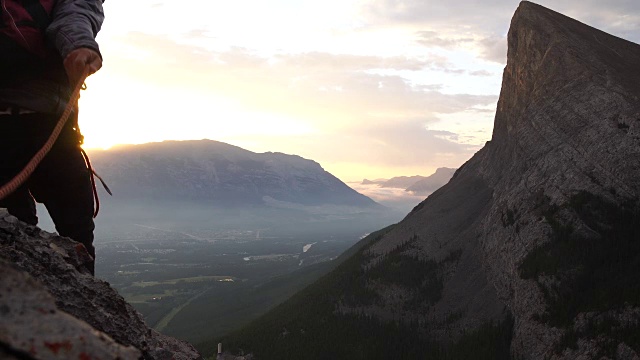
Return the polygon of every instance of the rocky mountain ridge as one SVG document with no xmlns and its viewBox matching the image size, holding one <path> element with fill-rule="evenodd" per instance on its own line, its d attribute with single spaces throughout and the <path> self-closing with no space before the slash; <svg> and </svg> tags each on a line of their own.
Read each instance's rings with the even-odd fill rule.
<svg viewBox="0 0 640 360">
<path fill-rule="evenodd" d="M 260 206 L 269 203 L 264 199 L 308 206 L 330 205 L 351 206 L 370 208 L 380 206 L 372 200 L 354 191 L 337 178 L 326 171 L 316 162 L 298 156 L 279 153 L 254 153 L 232 145 L 210 140 L 193 141 L 168 141 L 157 143 L 121 146 L 107 151 L 94 151 L 90 154 L 95 167 L 108 182 L 115 195 L 130 198 L 146 197 L 197 201 L 219 206 Z"/>
<path fill-rule="evenodd" d="M 435 173 L 427 177 L 416 182 L 410 186 L 406 188 L 406 191 L 418 195 L 428 195 L 435 191 L 441 187 L 449 181 L 452 177 L 457 169 L 453 168 L 438 168 Z"/>
<path fill-rule="evenodd" d="M 425 176 L 416 175 L 412 176 L 399 176 L 388 179 L 380 179 L 372 180 L 364 179 L 361 184 L 366 185 L 376 184 L 384 188 L 400 188 L 404 189 L 409 187 L 415 183 L 426 178 Z"/>
<path fill-rule="evenodd" d="M 365 179 L 360 183 L 363 185 L 378 185 L 383 188 L 395 188 L 404 189 L 417 195 L 427 195 L 431 193 L 448 182 L 457 169 L 442 167 L 444 168 L 439 168 L 432 174 L 428 176 L 422 176 L 418 175 L 412 176 L 400 176 L 387 179 L 379 179 L 371 180 Z"/>
<path fill-rule="evenodd" d="M 173 359 L 178 360 L 201 359 L 200 355 L 190 344 L 165 336 L 146 326 L 141 316 L 106 282 L 91 276 L 84 265 L 90 257 L 83 246 L 69 239 L 45 232 L 34 226 L 26 225 L 7 213 L 5 209 L 0 209 L 0 321 L 0 358 L 5 359 L 123 359 Z"/>
</svg>

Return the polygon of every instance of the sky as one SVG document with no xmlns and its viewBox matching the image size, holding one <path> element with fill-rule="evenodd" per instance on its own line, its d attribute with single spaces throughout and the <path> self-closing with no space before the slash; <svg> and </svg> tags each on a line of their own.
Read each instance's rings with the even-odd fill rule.
<svg viewBox="0 0 640 360">
<path fill-rule="evenodd" d="M 519 3 L 515 0 L 460 0 L 452 2 L 429 0 L 231 0 L 147 0 L 125 1 L 107 0 L 104 4 L 106 19 L 98 38 L 104 60 L 103 69 L 87 80 L 88 89 L 81 96 L 80 121 L 87 149 L 169 140 L 210 139 L 232 144 L 256 152 L 272 151 L 298 155 L 319 162 L 324 168 L 344 181 L 430 174 L 438 167 L 459 167 L 490 139 L 506 55 L 506 36 L 511 18 Z M 625 39 L 640 43 L 640 0 L 545 0 L 538 3 Z"/>
</svg>

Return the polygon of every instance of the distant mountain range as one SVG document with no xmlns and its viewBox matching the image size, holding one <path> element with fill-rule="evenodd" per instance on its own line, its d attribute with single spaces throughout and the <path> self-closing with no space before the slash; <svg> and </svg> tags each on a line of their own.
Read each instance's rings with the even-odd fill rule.
<svg viewBox="0 0 640 360">
<path fill-rule="evenodd" d="M 297 156 L 278 153 L 255 153 L 232 145 L 210 140 L 193 141 L 169 141 L 137 145 L 120 146 L 108 151 L 92 151 L 90 155 L 95 168 L 105 179 L 114 192 L 115 197 L 130 199 L 137 198 L 178 199 L 223 206 L 296 205 L 312 206 L 331 205 L 371 208 L 382 207 L 368 197 L 358 193 L 321 167 L 317 162 Z"/>
<path fill-rule="evenodd" d="M 105 151 L 91 151 L 90 156 L 95 169 L 106 181 L 114 193 L 113 197 L 101 196 L 101 208 L 96 235 L 97 239 L 116 239 L 127 238 L 139 231 L 140 225 L 172 231 L 188 232 L 198 228 L 203 234 L 219 228 L 248 230 L 268 229 L 285 233 L 323 233 L 329 229 L 337 233 L 365 233 L 398 220 L 401 215 L 359 193 L 322 168 L 317 162 L 297 156 L 278 153 L 256 153 L 225 143 L 209 140 L 177 141 L 121 146 Z"/>
<path fill-rule="evenodd" d="M 372 180 L 364 179 L 361 184 L 366 185 L 376 184 L 384 188 L 396 188 L 403 189 L 416 195 L 428 195 L 448 182 L 456 171 L 454 168 L 446 168 L 438 168 L 435 173 L 429 176 L 404 176 L 394 177 L 390 179 L 378 179 Z"/>
</svg>

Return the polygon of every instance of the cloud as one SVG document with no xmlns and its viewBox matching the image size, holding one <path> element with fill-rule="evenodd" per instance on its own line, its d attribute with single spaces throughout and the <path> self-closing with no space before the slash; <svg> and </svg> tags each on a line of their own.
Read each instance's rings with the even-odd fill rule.
<svg viewBox="0 0 640 360">
<path fill-rule="evenodd" d="M 340 69 L 343 71 L 359 71 L 375 69 L 384 69 L 418 71 L 426 68 L 441 67 L 448 65 L 443 62 L 442 57 L 432 56 L 428 56 L 421 58 L 412 58 L 401 56 L 389 57 L 371 56 L 367 56 L 344 54 L 334 54 L 323 52 L 309 52 L 298 54 L 282 54 L 275 57 L 283 66 L 302 67 L 309 69 Z"/>
<path fill-rule="evenodd" d="M 494 74 L 488 71 L 484 70 L 477 70 L 475 71 L 471 71 L 470 70 L 469 75 L 474 76 L 486 77 L 490 76 L 494 76 Z"/>
<path fill-rule="evenodd" d="M 479 58 L 502 64 L 506 63 L 506 35 L 511 17 L 520 2 L 516 0 L 492 0 L 488 1 L 462 0 L 451 3 L 433 0 L 375 0 L 364 3 L 361 8 L 361 14 L 368 23 L 378 26 L 410 26 L 416 29 L 416 42 L 427 47 L 438 47 L 446 49 L 475 48 Z M 603 2 L 599 0 L 587 0 L 579 2 L 568 0 L 541 0 L 535 2 L 595 27 L 635 42 L 640 42 L 640 1 L 618 0 Z"/>
<path fill-rule="evenodd" d="M 460 94 L 443 94 L 439 84 L 426 85 L 416 84 L 401 76 L 380 74 L 375 70 L 386 69 L 412 71 L 441 66 L 442 58 L 428 56 L 420 58 L 363 56 L 315 52 L 296 54 L 277 54 L 271 57 L 257 54 L 247 49 L 235 47 L 224 51 L 210 51 L 196 46 L 181 44 L 164 36 L 139 33 L 130 33 L 123 41 L 146 55 L 138 59 L 117 62 L 118 70 L 125 72 L 130 76 L 142 78 L 146 82 L 175 86 L 196 87 L 208 92 L 236 99 L 244 105 L 257 111 L 278 112 L 294 118 L 311 119 L 319 128 L 346 128 L 382 124 L 388 121 L 400 122 L 418 117 L 429 118 L 435 113 L 452 113 L 495 102 L 496 96 Z M 465 71 L 452 68 L 452 72 Z"/>
<path fill-rule="evenodd" d="M 475 30 L 479 27 L 489 28 L 503 27 L 502 23 L 510 17 L 509 13 L 516 9 L 514 5 L 510 11 L 506 9 L 508 3 L 513 3 L 517 6 L 517 1 L 493 0 L 484 1 L 462 0 L 452 3 L 435 0 L 374 0 L 364 3 L 361 9 L 361 13 L 365 18 L 376 23 L 380 22 L 425 25 L 433 31 L 433 29 L 459 29 L 458 33 L 468 30 Z M 437 33 L 434 38 L 438 37 Z"/>
<path fill-rule="evenodd" d="M 587 0 L 576 2 L 565 0 L 554 2 L 547 0 L 541 3 L 541 4 L 583 22 L 609 33 L 640 44 L 640 2 L 632 0 L 616 0 L 604 2 L 596 0 Z"/>
<path fill-rule="evenodd" d="M 100 97 L 116 104 L 129 104 L 137 110 L 126 112 L 135 117 L 109 126 L 141 129 L 135 133 L 146 135 L 145 141 L 162 140 L 160 130 L 171 133 L 176 139 L 209 138 L 227 142 L 255 151 L 278 151 L 300 155 L 327 164 L 342 164 L 348 170 L 363 165 L 393 170 L 399 176 L 412 169 L 432 170 L 434 166 L 459 166 L 478 150 L 480 142 L 467 139 L 465 134 L 426 128 L 430 125 L 441 121 L 442 114 L 471 113 L 496 103 L 497 95 L 452 94 L 443 92 L 443 84 L 424 84 L 413 81 L 404 75 L 426 71 L 467 72 L 462 69 L 453 69 L 443 56 L 427 52 L 420 56 L 379 56 L 332 53 L 318 51 L 295 53 L 276 51 L 270 54 L 238 46 L 212 50 L 193 44 L 191 40 L 204 32 L 194 31 L 182 37 L 132 32 L 120 37 L 116 45 L 106 51 L 105 68 L 102 72 L 110 72 L 109 78 L 137 79 L 144 87 L 115 88 L 113 92 Z M 228 99 L 243 112 L 223 112 L 215 99 Z M 243 129 L 225 133 L 229 124 L 245 124 Z M 144 131 L 147 117 L 158 126 Z M 487 75 L 480 71 L 473 76 Z"/>
<path fill-rule="evenodd" d="M 404 214 L 408 213 L 411 209 L 417 205 L 427 197 L 424 195 L 416 195 L 403 189 L 391 188 L 384 188 L 374 184 L 368 185 L 364 185 L 359 182 L 352 182 L 347 184 L 355 190 L 388 207 L 394 208 L 400 211 Z M 427 173 L 424 169 L 419 175 L 426 175 Z"/>
<path fill-rule="evenodd" d="M 464 45 L 476 41 L 470 37 L 445 37 L 441 34 L 435 31 L 419 31 L 415 34 L 418 38 L 416 41 L 420 44 L 429 47 L 439 47 L 447 49 L 454 49 Z"/>
<path fill-rule="evenodd" d="M 503 64 L 506 64 L 507 56 L 507 41 L 506 36 L 494 36 L 492 37 L 487 37 L 477 42 L 477 44 L 481 50 L 480 51 L 480 55 L 483 59 Z"/>
<path fill-rule="evenodd" d="M 241 145 L 252 144 L 248 147 L 255 149 L 264 149 L 266 141 L 279 144 L 278 149 L 271 150 L 297 154 L 302 156 L 319 160 L 323 164 L 341 163 L 358 164 L 366 163 L 370 166 L 388 169 L 395 169 L 418 168 L 423 170 L 419 173 L 425 173 L 429 168 L 448 165 L 453 166 L 459 166 L 479 149 L 479 145 L 469 145 L 456 142 L 457 134 L 445 131 L 429 130 L 424 125 L 426 121 L 415 120 L 411 122 L 401 122 L 355 129 L 350 129 L 337 132 L 328 132 L 309 134 L 299 136 L 275 138 L 267 140 L 255 136 L 239 137 L 233 138 L 232 142 Z M 398 169 L 394 174 L 399 175 L 404 173 Z M 316 154 L 323 154 L 319 158 Z"/>
<path fill-rule="evenodd" d="M 454 51 L 468 49 L 476 49 L 480 58 L 490 61 L 502 64 L 506 63 L 507 47 L 506 36 L 494 35 L 473 35 L 469 32 L 446 34 L 446 31 L 439 32 L 433 31 L 419 31 L 414 35 L 418 38 L 414 41 L 419 44 L 428 48 L 436 47 Z M 449 69 L 443 69 L 447 72 L 453 72 Z"/>
<path fill-rule="evenodd" d="M 506 33 L 509 21 L 519 4 L 520 0 L 489 0 L 485 1 L 469 0 L 461 0 L 451 3 L 434 0 L 372 0 L 363 4 L 361 8 L 361 14 L 370 21 L 385 21 L 389 23 L 399 23 L 424 25 L 430 28 L 445 29 L 458 28 L 458 33 L 468 31 L 475 33 L 484 30 L 493 33 Z M 635 33 L 640 29 L 640 22 L 636 21 L 640 13 L 640 3 L 632 0 L 613 0 L 605 2 L 598 0 L 585 0 L 578 2 L 571 0 L 540 0 L 536 3 L 597 27 L 605 29 L 618 29 Z M 431 37 L 438 38 L 439 34 L 435 33 Z"/>
</svg>

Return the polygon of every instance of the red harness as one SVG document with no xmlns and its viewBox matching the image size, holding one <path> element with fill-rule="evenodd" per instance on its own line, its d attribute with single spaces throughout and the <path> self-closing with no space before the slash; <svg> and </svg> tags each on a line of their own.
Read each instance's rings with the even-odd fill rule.
<svg viewBox="0 0 640 360">
<path fill-rule="evenodd" d="M 45 32 L 50 23 L 51 14 L 55 5 L 56 0 L 0 0 L 0 36 L 5 36 L 11 39 L 32 53 L 45 58 L 51 50 L 47 47 L 45 39 Z"/>
</svg>

